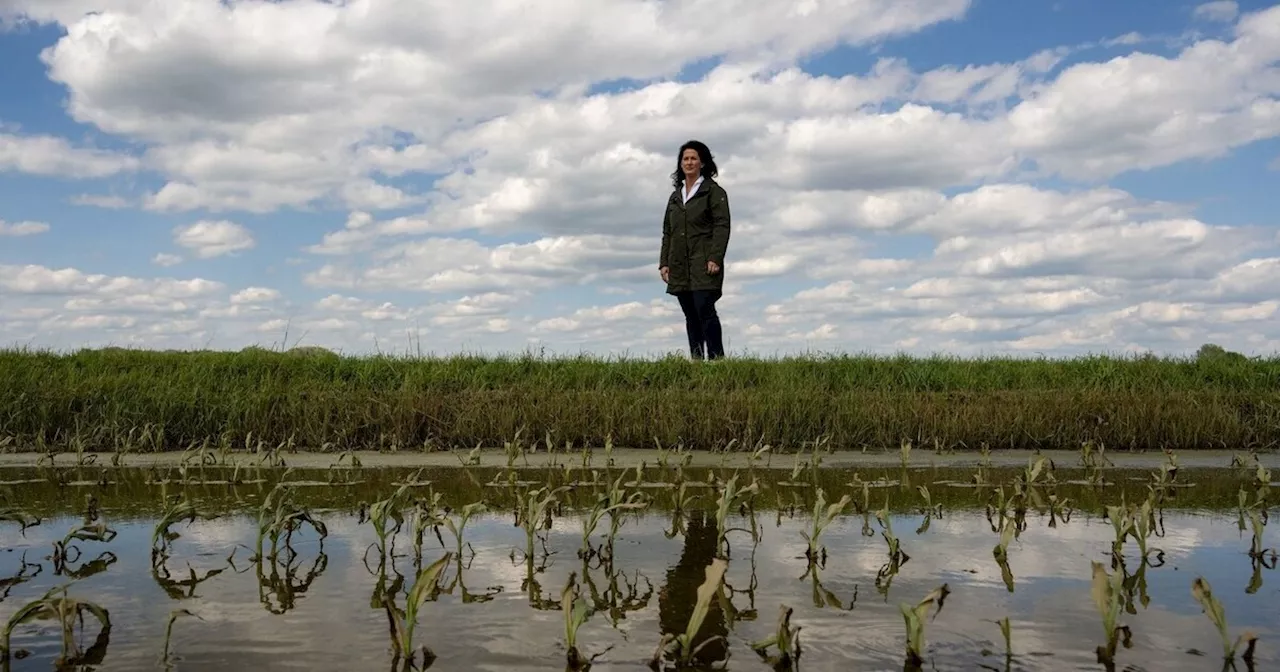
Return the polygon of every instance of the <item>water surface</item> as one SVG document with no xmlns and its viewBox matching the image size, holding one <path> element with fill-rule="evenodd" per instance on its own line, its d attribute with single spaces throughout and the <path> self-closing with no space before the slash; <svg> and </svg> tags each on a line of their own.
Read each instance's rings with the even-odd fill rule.
<svg viewBox="0 0 1280 672">
<path fill-rule="evenodd" d="M 392 669 L 388 619 L 377 597 L 388 590 L 401 608 L 418 567 L 435 561 L 445 550 L 430 532 L 417 555 L 409 529 L 397 535 L 393 559 L 379 564 L 374 528 L 361 518 L 362 505 L 390 496 L 397 484 L 413 479 L 421 496 L 436 491 L 455 510 L 481 500 L 491 508 L 464 527 L 465 553 L 441 577 L 442 593 L 422 608 L 415 640 L 436 654 L 431 670 L 563 670 L 566 664 L 560 594 L 572 574 L 598 610 L 577 635 L 586 654 L 602 653 L 593 670 L 644 670 L 663 633 L 683 632 L 706 568 L 716 554 L 715 487 L 692 487 L 702 498 L 673 530 L 673 470 L 649 469 L 638 482 L 654 500 L 648 510 L 624 517 L 609 558 L 580 559 L 584 511 L 621 471 L 598 466 L 595 487 L 589 470 L 430 469 L 297 470 L 164 470 L 85 468 L 0 470 L 2 504 L 44 518 L 35 528 L 0 521 L 0 620 L 53 587 L 68 582 L 70 594 L 108 608 L 113 627 L 94 652 L 96 670 Z M 738 483 L 759 480 L 753 512 L 734 511 L 729 525 L 758 531 L 730 531 L 726 603 L 714 603 L 700 636 L 724 635 L 728 644 L 704 647 L 702 663 L 726 662 L 729 670 L 768 670 L 748 643 L 771 634 L 781 605 L 795 608 L 791 623 L 802 627 L 800 670 L 904 670 L 905 625 L 898 604 L 913 604 L 944 582 L 951 590 L 942 609 L 928 625 L 924 669 L 1105 670 L 1095 657 L 1105 631 L 1089 594 L 1092 561 L 1111 567 L 1112 524 L 1101 517 L 1106 504 L 1141 501 L 1148 494 L 1151 470 L 1109 470 L 1105 487 L 1068 484 L 1083 473 L 1059 468 L 1055 483 L 1036 486 L 1036 500 L 1070 499 L 1069 519 L 1030 507 L 1020 536 L 1008 547 L 1008 577 L 991 554 L 999 537 L 984 507 L 997 483 L 1009 491 L 1021 470 L 990 470 L 991 488 L 962 487 L 974 470 L 863 468 L 872 510 L 888 505 L 892 528 L 910 559 L 886 577 L 887 545 L 875 517 L 854 513 L 864 494 L 852 471 L 824 468 L 794 484 L 790 473 L 738 470 Z M 1260 638 L 1254 666 L 1261 671 L 1279 664 L 1276 607 L 1280 584 L 1270 561 L 1250 559 L 1251 532 L 1237 527 L 1237 492 L 1256 492 L 1245 470 L 1184 470 L 1163 504 L 1162 534 L 1147 541 L 1164 555 L 1144 564 L 1130 539 L 1121 570 L 1132 590 L 1132 611 L 1120 619 L 1132 632 L 1132 646 L 1117 653 L 1117 670 L 1221 670 L 1221 641 L 1189 590 L 1195 577 L 1205 577 L 1224 606 L 1232 636 L 1251 628 Z M 296 499 L 326 524 L 327 537 L 303 528 L 276 559 L 254 560 L 259 504 L 282 475 L 296 486 Z M 514 487 L 506 481 L 577 483 L 531 557 L 524 557 L 525 532 L 514 524 Z M 9 661 L 12 670 L 49 670 L 62 651 L 58 629 L 47 621 L 17 627 L 11 645 L 29 655 Z M 152 566 L 152 533 L 168 498 L 186 497 L 218 518 L 179 524 L 166 562 Z M 816 485 L 831 502 L 848 492 L 856 502 L 820 537 L 828 558 L 816 572 L 804 557 Z M 110 542 L 76 541 L 67 562 L 54 562 L 54 542 L 82 523 L 89 496 L 115 536 Z M 168 661 L 163 660 L 165 625 L 174 609 L 187 609 L 200 618 L 180 618 L 174 625 Z M 682 478 L 694 483 L 734 476 L 731 470 L 688 469 Z M 1014 658 L 1007 660 L 996 620 L 1010 618 Z M 99 629 L 89 619 L 79 645 L 89 650 Z M 926 517 L 920 485 L 942 509 Z M 607 519 L 590 539 L 594 547 L 604 544 Z M 442 529 L 447 549 L 455 541 Z M 1266 547 L 1280 545 L 1265 533 Z"/>
</svg>

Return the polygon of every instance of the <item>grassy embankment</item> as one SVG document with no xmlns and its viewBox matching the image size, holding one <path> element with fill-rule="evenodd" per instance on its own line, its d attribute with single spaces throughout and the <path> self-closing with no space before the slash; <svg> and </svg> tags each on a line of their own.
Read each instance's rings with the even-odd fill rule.
<svg viewBox="0 0 1280 672">
<path fill-rule="evenodd" d="M 549 430 L 557 446 L 603 445 L 609 436 L 618 447 L 683 444 L 698 449 L 766 443 L 789 450 L 825 438 L 833 448 L 894 448 L 908 438 L 918 447 L 969 448 L 1075 448 L 1090 440 L 1111 449 L 1270 449 L 1280 445 L 1280 358 L 1250 359 L 1223 354 L 1187 359 L 1089 357 L 1067 360 L 834 357 L 694 363 L 682 359 L 619 361 L 523 357 L 420 360 L 388 357 L 344 357 L 321 352 L 155 352 L 108 349 L 62 354 L 0 350 L 0 450 L 179 450 L 200 442 L 277 446 L 283 443 L 306 449 L 423 449 L 501 445 L 522 430 L 524 440 L 544 441 Z"/>
</svg>

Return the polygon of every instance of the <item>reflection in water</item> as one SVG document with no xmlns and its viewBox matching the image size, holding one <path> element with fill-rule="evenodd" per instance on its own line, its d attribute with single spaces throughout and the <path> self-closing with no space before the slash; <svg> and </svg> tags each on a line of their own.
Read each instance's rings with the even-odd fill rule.
<svg viewBox="0 0 1280 672">
<path fill-rule="evenodd" d="M 40 621 L 55 621 L 61 636 L 60 654 L 53 662 L 56 670 L 78 669 L 82 666 L 100 665 L 103 661 L 109 645 L 112 623 L 107 609 L 91 601 L 67 594 L 70 584 L 62 584 L 51 589 L 42 596 L 24 605 L 9 619 L 0 637 L 0 668 L 8 672 L 11 657 L 25 658 L 28 652 L 24 650 L 14 651 L 11 644 L 11 632 L 29 622 Z M 97 622 L 98 632 L 92 645 L 86 649 L 81 647 L 86 624 L 86 612 Z M 77 638 L 77 624 L 80 631 Z"/>
<path fill-rule="evenodd" d="M 0 602 L 4 601 L 15 587 L 32 579 L 41 574 L 44 568 L 42 564 L 28 562 L 25 550 L 21 555 L 20 566 L 17 572 L 5 577 L 0 578 Z"/>
<path fill-rule="evenodd" d="M 317 552 L 309 567 L 288 541 L 277 552 L 265 557 L 257 554 L 250 558 L 249 563 L 243 570 L 235 565 L 234 555 L 228 558 L 228 563 L 237 574 L 254 569 L 258 585 L 258 599 L 268 612 L 279 615 L 294 609 L 298 600 L 324 572 L 328 565 L 329 558 L 320 539 Z M 302 578 L 298 576 L 303 567 L 308 567 Z"/>
<path fill-rule="evenodd" d="M 740 517 L 778 502 L 777 523 L 767 534 L 734 535 L 733 559 L 694 641 L 700 668 L 728 660 L 730 670 L 759 669 L 759 658 L 748 645 L 778 633 L 777 613 L 803 629 L 805 669 L 902 669 L 906 636 L 901 610 L 944 582 L 952 591 L 947 610 L 928 623 L 923 669 L 1099 669 L 1094 648 L 1103 642 L 1101 617 L 1089 594 L 1090 563 L 1113 564 L 1120 619 L 1131 635 L 1131 648 L 1117 647 L 1115 669 L 1185 671 L 1217 668 L 1221 651 L 1216 630 L 1189 592 L 1193 577 L 1212 580 L 1233 635 L 1251 629 L 1259 634 L 1258 669 L 1276 666 L 1274 602 L 1280 596 L 1265 503 L 1241 476 L 1176 474 L 1178 486 L 1149 487 L 1150 473 L 1126 478 L 1114 470 L 1082 487 L 986 472 L 979 485 L 964 474 L 895 469 L 856 484 L 840 470 L 812 470 L 804 487 L 780 487 L 768 473 L 758 473 L 762 494 L 735 510 Z M 414 540 L 435 535 L 431 526 L 405 525 L 379 555 L 373 526 L 354 515 L 361 502 L 379 501 L 398 488 L 405 474 L 367 469 L 359 486 L 274 489 L 271 484 L 184 483 L 181 496 L 220 516 L 218 525 L 196 522 L 148 562 L 150 540 L 168 501 L 126 471 L 112 472 L 110 487 L 82 486 L 94 494 L 85 507 L 48 478 L 21 486 L 17 494 L 29 513 L 54 516 L 38 528 L 0 521 L 0 624 L 63 581 L 73 581 L 72 594 L 111 609 L 112 653 L 94 640 L 92 621 L 65 655 L 55 629 L 29 623 L 14 631 L 15 649 L 31 652 L 17 667 L 46 670 L 57 658 L 100 661 L 103 670 L 149 669 L 163 652 L 181 652 L 175 664 L 207 669 L 280 667 L 366 669 L 407 662 L 387 642 L 422 566 L 439 556 Z M 538 524 L 512 526 L 507 516 L 520 492 L 503 481 L 426 473 L 411 480 L 433 480 L 440 507 L 485 499 L 491 512 L 469 519 L 463 554 L 449 557 L 418 616 L 414 646 L 430 645 L 442 669 L 564 669 L 566 634 L 559 596 L 572 572 L 592 614 L 579 633 L 584 656 L 608 651 L 597 663 L 627 667 L 649 658 L 661 636 L 684 633 L 717 547 L 717 521 L 708 512 L 732 472 L 688 469 L 680 486 L 652 488 L 654 503 L 647 511 L 601 520 L 600 536 L 613 539 L 581 558 L 583 516 L 616 479 L 546 475 L 576 482 Z M 829 557 L 807 564 L 802 531 L 811 530 L 815 483 L 835 497 L 851 491 L 862 505 L 833 521 L 821 535 Z M 161 642 L 166 618 L 178 607 L 203 620 Z M 82 532 L 48 565 L 48 549 L 78 524 Z M 1004 659 L 994 622 L 1010 626 L 1014 656 Z M 114 522 L 110 540 L 90 540 L 100 512 Z M 1172 506 L 1224 502 L 1210 516 Z M 291 520 L 260 538 L 262 521 Z M 1133 524 L 1118 545 L 1113 524 Z M 263 551 L 247 562 L 237 548 Z M 1154 494 L 1149 513 L 1136 505 Z M 458 539 L 429 541 L 456 549 Z M 870 583 L 879 594 L 859 601 Z"/>
<path fill-rule="evenodd" d="M 107 570 L 112 564 L 116 563 L 118 559 L 116 555 L 110 551 L 102 551 L 99 556 L 78 566 L 73 566 L 80 554 L 76 548 L 76 559 L 68 560 L 66 556 L 55 553 L 53 560 L 55 575 L 65 576 L 71 579 L 84 579 L 95 575 Z"/>
<path fill-rule="evenodd" d="M 716 524 L 705 512 L 699 511 L 687 515 L 683 549 L 678 560 L 666 573 L 666 583 L 658 592 L 660 634 L 676 635 L 684 633 L 692 615 L 697 601 L 697 591 L 706 578 L 706 568 L 716 556 L 718 535 Z M 694 657 L 696 664 L 705 667 L 727 658 L 728 644 L 724 610 L 714 600 L 694 641 L 695 648 L 711 637 L 720 637 L 701 648 Z"/>
</svg>

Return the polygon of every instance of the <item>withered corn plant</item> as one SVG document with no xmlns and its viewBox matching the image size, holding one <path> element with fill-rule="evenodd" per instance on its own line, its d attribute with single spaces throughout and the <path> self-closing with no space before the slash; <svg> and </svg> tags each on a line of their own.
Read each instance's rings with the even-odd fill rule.
<svg viewBox="0 0 1280 672">
<path fill-rule="evenodd" d="M 840 516 L 850 503 L 852 499 L 851 495 L 845 494 L 838 502 L 828 505 L 823 488 L 818 488 L 815 500 L 811 522 L 811 529 L 807 531 L 801 530 L 800 533 L 807 542 L 805 557 L 810 564 L 817 563 L 824 567 L 827 555 L 825 546 L 821 545 L 820 538 L 825 529 Z"/>
<path fill-rule="evenodd" d="M 745 513 L 752 500 L 760 492 L 760 487 L 757 481 L 753 480 L 749 485 L 741 487 L 737 485 L 738 475 L 736 471 L 722 487 L 721 496 L 717 502 L 715 513 L 717 528 L 717 552 L 727 559 L 729 554 L 729 547 L 727 539 L 727 534 L 732 531 L 742 531 L 751 533 L 755 537 L 757 533 L 755 529 L 737 528 L 730 528 L 728 524 L 729 517 L 736 509 L 741 513 Z"/>
<path fill-rule="evenodd" d="M 1008 560 L 1008 546 L 1017 535 L 1017 526 L 1013 519 L 1006 519 L 998 542 L 993 548 L 993 555 L 1002 572 L 1002 578 L 1009 592 L 1014 592 L 1014 578 Z"/>
<path fill-rule="evenodd" d="M 1121 644 L 1128 649 L 1131 645 L 1131 629 L 1126 625 L 1120 625 L 1119 618 L 1124 609 L 1123 581 L 1125 576 L 1120 570 L 1110 575 L 1102 564 L 1094 561 L 1092 567 L 1091 597 L 1101 617 L 1106 643 L 1097 647 L 1097 659 L 1099 663 L 1108 666 L 1114 665 L 1115 654 Z"/>
<path fill-rule="evenodd" d="M 713 642 L 724 640 L 723 636 L 718 635 L 710 637 L 699 643 L 695 640 L 709 611 L 711 603 L 718 592 L 728 566 L 728 560 L 717 557 L 705 568 L 705 580 L 697 590 L 696 603 L 683 633 L 664 633 L 650 662 L 650 668 L 656 671 L 662 669 L 663 658 L 669 655 L 673 658 L 677 669 L 687 668 L 702 649 Z"/>
<path fill-rule="evenodd" d="M 581 672 L 590 669 L 592 663 L 600 656 L 607 652 L 611 647 L 590 656 L 584 655 L 578 645 L 577 636 L 578 631 L 596 611 L 591 603 L 580 595 L 576 579 L 578 573 L 572 572 L 561 595 L 560 607 L 564 617 L 567 669 L 573 672 Z"/>
<path fill-rule="evenodd" d="M 161 563 L 168 558 L 171 543 L 180 537 L 178 533 L 171 530 L 172 526 L 183 521 L 187 521 L 189 525 L 198 519 L 209 520 L 216 519 L 216 515 L 205 514 L 199 511 L 192 502 L 183 499 L 175 502 L 166 508 L 164 514 L 154 527 L 151 539 L 151 557 L 153 565 L 157 563 Z"/>
<path fill-rule="evenodd" d="M 417 626 L 419 610 L 425 602 L 435 599 L 439 590 L 438 582 L 442 572 L 453 558 L 452 552 L 445 552 L 443 556 L 420 571 L 409 589 L 404 610 L 398 609 L 394 604 L 394 593 L 384 592 L 381 598 L 389 622 L 390 632 L 394 648 L 393 659 L 393 667 L 403 663 L 405 669 L 413 666 L 418 649 L 414 644 L 414 634 Z M 423 669 L 429 667 L 436 655 L 424 644 L 420 649 L 423 656 Z"/>
<path fill-rule="evenodd" d="M 791 618 L 793 614 L 793 608 L 780 604 L 778 621 L 774 634 L 750 644 L 751 648 L 767 663 L 779 672 L 793 669 L 794 665 L 799 661 L 802 652 L 799 640 L 800 626 L 791 626 Z M 770 649 L 777 649 L 775 654 Z"/>
<path fill-rule="evenodd" d="M 1247 663 L 1252 663 L 1257 640 L 1257 636 L 1250 631 L 1243 632 L 1234 642 L 1230 639 L 1224 609 L 1219 600 L 1213 595 L 1211 587 L 1208 581 L 1202 577 L 1197 577 L 1192 583 L 1191 592 L 1193 597 L 1202 607 L 1205 613 L 1219 633 L 1223 647 L 1224 661 L 1232 661 L 1243 643 L 1245 647 L 1240 657 Z"/>
<path fill-rule="evenodd" d="M 292 534 L 304 525 L 309 525 L 319 536 L 322 544 L 327 535 L 327 527 L 322 521 L 315 517 L 306 509 L 295 504 L 291 497 L 293 491 L 289 484 L 281 482 L 277 484 L 268 494 L 260 507 L 254 560 L 265 558 L 274 560 L 279 553 L 281 536 L 284 536 L 285 548 L 292 552 L 290 545 Z M 270 543 L 270 554 L 264 555 L 268 539 Z"/>
<path fill-rule="evenodd" d="M 945 583 L 932 591 L 924 598 L 914 606 L 903 603 L 899 605 L 906 629 L 906 664 L 908 668 L 918 669 L 923 663 L 923 654 L 925 646 L 925 630 L 926 616 L 931 606 L 937 605 L 932 618 L 935 619 L 942 608 L 946 598 L 950 593 L 949 585 Z"/>
</svg>

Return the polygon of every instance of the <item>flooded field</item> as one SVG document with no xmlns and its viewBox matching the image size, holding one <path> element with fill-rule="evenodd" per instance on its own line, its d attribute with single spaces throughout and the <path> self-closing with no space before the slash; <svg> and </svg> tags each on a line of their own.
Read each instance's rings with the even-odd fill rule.
<svg viewBox="0 0 1280 672">
<path fill-rule="evenodd" d="M 0 468 L 0 622 L 7 622 L 3 670 L 89 669 L 504 670 L 780 669 L 831 670 L 1140 670 L 1275 669 L 1280 657 L 1275 535 L 1266 533 L 1270 472 L 1245 458 L 1234 466 L 1121 468 L 1084 453 L 1070 465 L 1029 457 L 1022 467 L 832 467 L 813 457 L 772 456 L 788 468 L 691 466 L 677 453 L 637 468 L 610 467 L 605 456 L 565 457 L 557 467 L 371 468 L 343 459 L 324 469 L 286 469 L 204 453 L 175 466 L 119 467 L 104 465 Z M 1221 633 L 1211 613 L 1220 607 L 1225 623 Z"/>
</svg>

